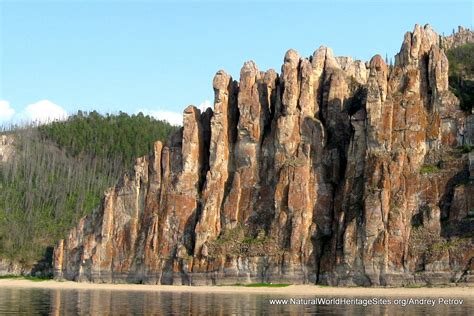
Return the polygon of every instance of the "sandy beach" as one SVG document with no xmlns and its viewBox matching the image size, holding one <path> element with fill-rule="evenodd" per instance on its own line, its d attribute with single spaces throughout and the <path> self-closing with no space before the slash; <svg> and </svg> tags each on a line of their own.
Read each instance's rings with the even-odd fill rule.
<svg viewBox="0 0 474 316">
<path fill-rule="evenodd" d="M 294 296 L 340 296 L 391 297 L 459 297 L 474 298 L 474 288 L 470 287 L 408 288 L 375 288 L 353 287 L 331 287 L 311 285 L 292 285 L 285 287 L 276 288 L 266 287 L 259 287 L 255 288 L 242 286 L 192 286 L 158 285 L 120 284 L 107 284 L 85 283 L 66 281 L 33 281 L 21 279 L 0 279 L 0 287 L 21 288 L 65 289 L 86 290 L 107 290 L 130 291 L 173 292 L 214 293 L 234 293 L 247 294 L 251 293 L 260 294 L 276 294 Z"/>
</svg>

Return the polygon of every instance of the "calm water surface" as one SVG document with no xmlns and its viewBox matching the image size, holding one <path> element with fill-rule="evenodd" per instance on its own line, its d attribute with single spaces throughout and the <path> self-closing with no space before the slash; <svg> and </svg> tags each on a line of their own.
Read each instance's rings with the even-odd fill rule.
<svg viewBox="0 0 474 316">
<path fill-rule="evenodd" d="M 196 293 L 157 292 L 94 290 L 73 290 L 0 288 L 0 315 L 12 314 L 17 315 L 117 315 L 316 315 L 433 315 L 474 315 L 474 299 L 464 298 L 463 305 L 408 305 L 404 307 L 397 305 L 374 305 L 365 307 L 360 305 L 314 305 L 307 301 L 305 305 L 271 305 L 269 299 L 290 299 L 291 297 L 283 295 L 247 294 Z M 314 299 L 315 297 L 307 297 L 299 296 L 292 299 Z"/>
</svg>

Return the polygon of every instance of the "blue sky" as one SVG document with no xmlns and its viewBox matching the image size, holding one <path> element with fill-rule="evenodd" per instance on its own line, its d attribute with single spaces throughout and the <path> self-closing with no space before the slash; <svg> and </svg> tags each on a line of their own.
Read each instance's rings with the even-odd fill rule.
<svg viewBox="0 0 474 316">
<path fill-rule="evenodd" d="M 64 109 L 68 113 L 73 113 L 79 109 L 106 112 L 124 111 L 132 114 L 142 109 L 162 117 L 179 113 L 189 104 L 199 105 L 213 100 L 212 79 L 217 70 L 224 69 L 237 79 L 241 67 L 246 60 L 253 59 L 262 70 L 273 68 L 279 71 L 285 52 L 292 47 L 307 57 L 322 44 L 332 47 L 336 55 L 346 55 L 366 61 L 376 54 L 392 56 L 399 50 L 405 32 L 412 30 L 415 23 L 424 24 L 429 22 L 438 33 L 450 34 L 458 25 L 473 27 L 473 1 L 275 1 L 128 1 L 10 1 L 0 0 L 0 122 L 3 110 L 3 121 L 21 117 L 32 118 L 30 111 L 55 113 Z"/>
</svg>

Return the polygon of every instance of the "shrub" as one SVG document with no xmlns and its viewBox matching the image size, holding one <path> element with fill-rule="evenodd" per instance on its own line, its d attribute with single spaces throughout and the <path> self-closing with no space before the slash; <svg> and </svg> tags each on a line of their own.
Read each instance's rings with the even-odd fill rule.
<svg viewBox="0 0 474 316">
<path fill-rule="evenodd" d="M 441 170 L 438 166 L 434 165 L 423 165 L 420 170 L 420 174 L 430 174 L 439 172 Z"/>
</svg>

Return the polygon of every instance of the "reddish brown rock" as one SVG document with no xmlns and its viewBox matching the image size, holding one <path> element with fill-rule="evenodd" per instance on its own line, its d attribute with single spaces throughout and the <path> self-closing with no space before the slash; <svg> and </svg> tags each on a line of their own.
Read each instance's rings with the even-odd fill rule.
<svg viewBox="0 0 474 316">
<path fill-rule="evenodd" d="M 463 29 L 461 35 L 440 38 L 430 27 L 416 25 L 414 31 L 406 34 L 394 66 L 388 66 L 378 54 L 367 63 L 346 57 L 335 57 L 330 49 L 322 46 L 309 58 L 301 57 L 295 50 L 289 50 L 284 57 L 281 75 L 272 70 L 261 72 L 253 61 L 244 63 L 238 84 L 222 70 L 217 73 L 213 82 L 215 95 L 214 110 L 201 113 L 193 106 L 184 110 L 184 127 L 165 144 L 157 142 L 151 157 L 137 159 L 134 171 L 106 192 L 102 206 L 91 215 L 83 219 L 55 249 L 55 274 L 57 278 L 97 282 L 138 282 L 164 284 L 227 284 L 251 282 L 279 282 L 374 286 L 387 285 L 472 283 L 473 240 L 472 229 L 473 186 L 469 176 L 469 157 L 455 148 L 461 144 L 460 131 L 466 124 L 466 116 L 458 107 L 458 101 L 448 88 L 448 61 L 442 48 L 469 41 L 469 32 Z"/>
<path fill-rule="evenodd" d="M 202 205 L 201 216 L 195 230 L 196 231 L 194 254 L 199 255 L 202 251 L 202 246 L 209 239 L 213 240 L 217 237 L 221 230 L 221 217 L 226 215 L 221 212 L 224 201 L 225 188 L 230 181 L 229 177 L 232 171 L 233 163 L 231 156 L 233 152 L 233 144 L 235 140 L 235 131 L 237 122 L 236 113 L 235 97 L 236 85 L 232 80 L 232 78 L 223 71 L 219 71 L 214 78 L 213 84 L 215 95 L 214 111 L 211 123 L 211 136 L 209 152 L 210 156 L 209 159 L 210 169 L 207 174 L 205 184 L 202 195 Z M 224 226 L 228 223 L 224 221 Z"/>
</svg>

